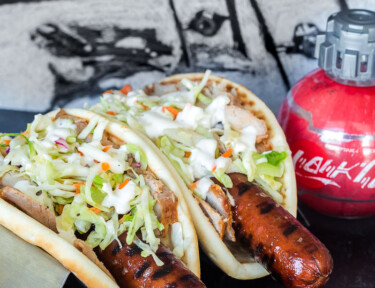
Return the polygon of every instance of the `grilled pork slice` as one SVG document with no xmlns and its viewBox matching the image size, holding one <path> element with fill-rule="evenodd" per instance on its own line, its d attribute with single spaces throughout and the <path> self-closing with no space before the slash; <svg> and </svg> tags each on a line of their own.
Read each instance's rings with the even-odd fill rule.
<svg viewBox="0 0 375 288">
<path fill-rule="evenodd" d="M 225 194 L 222 189 L 219 185 L 214 184 L 210 188 L 207 194 L 206 198 L 206 202 L 218 212 L 222 217 L 224 222 L 226 223 L 225 236 L 228 240 L 234 241 L 236 240 L 235 235 L 235 233 L 232 227 L 232 217 L 231 206 L 228 198 Z"/>
<path fill-rule="evenodd" d="M 241 107 L 233 105 L 228 105 L 225 110 L 225 115 L 228 121 L 235 130 L 241 130 L 251 125 L 255 128 L 257 133 L 256 142 L 258 143 L 267 138 L 268 137 L 267 132 L 267 128 L 263 120 L 259 119 L 255 116 L 249 111 Z"/>
<path fill-rule="evenodd" d="M 223 239 L 225 232 L 227 224 L 225 222 L 222 216 L 213 208 L 206 202 L 202 199 L 196 196 L 195 197 L 195 198 L 198 202 L 205 215 L 209 218 L 210 222 L 213 224 L 221 239 Z"/>
<path fill-rule="evenodd" d="M 143 176 L 145 181 L 146 185 L 150 187 L 152 196 L 156 200 L 155 211 L 156 215 L 161 219 L 161 223 L 165 226 L 163 233 L 166 234 L 169 226 L 178 221 L 177 206 L 178 200 L 174 194 L 161 180 L 157 179 L 155 175 L 152 172 L 137 168 L 135 170 L 138 174 Z"/>
<path fill-rule="evenodd" d="M 9 186 L 5 186 L 0 192 L 0 197 L 6 201 L 11 203 L 18 207 L 21 210 L 33 218 L 53 231 L 57 232 L 56 223 L 56 217 L 54 213 L 46 207 L 30 197 L 24 194 L 19 190 Z"/>
</svg>

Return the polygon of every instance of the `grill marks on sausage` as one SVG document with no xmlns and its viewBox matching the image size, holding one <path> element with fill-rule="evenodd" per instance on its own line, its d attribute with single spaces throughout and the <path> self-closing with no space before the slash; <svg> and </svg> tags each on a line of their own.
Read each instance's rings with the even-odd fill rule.
<svg viewBox="0 0 375 288">
<path fill-rule="evenodd" d="M 111 253 L 114 257 L 116 255 L 120 252 L 121 249 L 119 245 L 117 244 L 114 248 Z"/>
<path fill-rule="evenodd" d="M 275 206 L 275 204 L 274 203 L 270 203 L 266 201 L 261 203 L 255 206 L 258 208 L 260 208 L 260 214 L 266 214 L 273 210 Z"/>
<path fill-rule="evenodd" d="M 124 248 L 122 247 L 126 246 L 126 243 L 121 241 L 120 240 L 121 246 L 120 248 L 120 244 L 119 246 L 118 241 L 115 247 L 113 249 L 111 253 L 113 257 L 114 256 L 116 255 Z"/>
<path fill-rule="evenodd" d="M 145 261 L 143 265 L 137 269 L 137 270 L 134 275 L 134 279 L 138 278 L 142 276 L 146 269 L 150 267 L 150 263 L 147 261 Z"/>
<path fill-rule="evenodd" d="M 283 234 L 286 238 L 287 237 L 291 234 L 297 230 L 298 226 L 296 225 L 292 225 L 294 224 L 290 225 L 283 230 Z"/>
<path fill-rule="evenodd" d="M 240 196 L 253 186 L 255 185 L 250 182 L 243 182 L 238 185 L 238 195 Z"/>
<path fill-rule="evenodd" d="M 126 247 L 126 251 L 125 252 L 126 256 L 130 256 L 130 257 L 134 255 L 141 254 L 142 250 L 138 246 L 134 245 L 129 247 Z"/>
<path fill-rule="evenodd" d="M 155 254 L 160 258 L 169 257 L 169 256 L 173 256 L 173 254 L 168 252 L 159 252 Z"/>
<path fill-rule="evenodd" d="M 228 189 L 230 194 L 233 196 L 236 206 L 232 207 L 235 232 L 241 246 L 245 248 L 255 260 L 263 264 L 272 275 L 287 287 L 320 287 L 327 281 L 332 269 L 332 259 L 326 247 L 310 233 L 289 213 L 272 199 L 263 192 L 259 186 L 254 185 L 250 189 L 243 183 L 247 181 L 247 177 L 238 173 L 229 174 L 233 183 L 233 188 Z"/>
<path fill-rule="evenodd" d="M 205 287 L 203 283 L 184 265 L 182 261 L 175 256 L 167 247 L 162 244 L 159 245 L 156 255 L 164 262 L 164 266 L 158 266 L 151 255 L 146 257 L 142 257 L 140 248 L 134 244 L 127 245 L 126 240 L 127 236 L 126 231 L 119 236 L 120 243 L 114 239 L 107 248 L 103 250 L 96 248 L 96 252 L 99 258 L 111 273 L 120 287 L 161 287 L 165 288 L 190 287 Z M 186 280 L 182 282 L 184 275 Z"/>
<path fill-rule="evenodd" d="M 310 243 L 310 244 L 304 246 L 303 248 L 310 254 L 312 254 L 318 250 L 317 246 Z"/>
<path fill-rule="evenodd" d="M 173 266 L 168 266 L 164 265 L 166 266 L 156 270 L 152 276 L 152 279 L 155 280 L 167 275 L 173 270 Z"/>
</svg>

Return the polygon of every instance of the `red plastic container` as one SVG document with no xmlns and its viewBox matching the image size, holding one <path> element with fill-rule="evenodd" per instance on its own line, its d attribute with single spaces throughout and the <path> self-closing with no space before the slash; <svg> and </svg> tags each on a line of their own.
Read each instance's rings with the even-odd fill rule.
<svg viewBox="0 0 375 288">
<path fill-rule="evenodd" d="M 329 78 L 324 70 L 317 69 L 306 76 L 295 85 L 287 96 L 281 108 L 278 118 L 281 125 L 284 130 L 292 152 L 295 167 L 299 198 L 313 208 L 325 214 L 340 217 L 362 217 L 375 214 L 375 86 L 363 87 L 344 85 Z"/>
</svg>

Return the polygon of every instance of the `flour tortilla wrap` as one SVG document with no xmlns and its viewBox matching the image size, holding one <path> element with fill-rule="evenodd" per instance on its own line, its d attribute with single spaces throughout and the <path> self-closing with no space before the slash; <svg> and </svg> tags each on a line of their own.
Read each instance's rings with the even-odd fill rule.
<svg viewBox="0 0 375 288">
<path fill-rule="evenodd" d="M 0 198 L 0 224 L 2 225 L 26 241 L 43 249 L 54 257 L 77 276 L 82 281 L 89 287 L 118 287 L 114 280 L 103 271 L 70 243 L 62 238 L 59 234 L 51 230 L 12 205 Z M 161 158 L 158 152 L 147 138 L 133 131 L 121 123 L 109 122 L 105 129 L 108 134 L 127 144 L 139 145 L 148 159 L 148 168 L 162 181 L 173 191 L 178 200 L 177 208 L 178 220 L 182 227 L 182 231 L 184 242 L 184 253 L 182 259 L 189 269 L 199 277 L 200 271 L 198 243 L 196 233 L 190 217 L 189 211 L 184 199 L 178 183 L 175 178 L 170 176 L 170 172 Z M 65 109 L 66 113 L 75 117 L 83 119 L 89 122 L 93 117 L 99 117 L 99 122 L 106 119 L 92 112 L 80 109 Z M 59 111 L 54 111 L 48 114 L 52 120 Z"/>
<path fill-rule="evenodd" d="M 261 265 L 255 262 L 240 262 L 236 256 L 230 251 L 213 226 L 203 212 L 193 195 L 192 191 L 187 186 L 166 158 L 164 157 L 166 164 L 169 168 L 172 176 L 179 184 L 189 207 L 198 236 L 201 247 L 209 258 L 227 274 L 232 277 L 239 279 L 256 279 L 270 274 Z M 267 132 L 269 136 L 267 141 L 272 144 L 272 148 L 288 152 L 288 156 L 284 161 L 285 171 L 282 177 L 283 189 L 283 199 L 282 206 L 287 210 L 295 217 L 297 212 L 297 198 L 295 177 L 291 153 L 284 134 L 274 115 L 266 105 L 247 88 L 222 77 L 211 75 L 206 85 L 207 86 L 214 82 L 225 86 L 227 91 L 235 90 L 240 104 L 245 108 L 250 111 L 258 118 L 264 120 L 267 127 Z M 164 79 L 159 83 L 162 85 L 177 85 L 183 78 L 196 82 L 201 82 L 205 74 L 201 73 L 192 73 L 190 74 L 177 74 Z M 145 88 L 145 92 L 154 90 L 153 85 Z"/>
</svg>

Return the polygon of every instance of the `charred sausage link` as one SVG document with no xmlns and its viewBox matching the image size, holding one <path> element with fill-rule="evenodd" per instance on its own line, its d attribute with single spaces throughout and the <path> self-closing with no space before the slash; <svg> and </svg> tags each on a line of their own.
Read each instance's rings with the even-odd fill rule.
<svg viewBox="0 0 375 288">
<path fill-rule="evenodd" d="M 234 187 L 228 190 L 233 197 L 236 205 L 232 208 L 234 222 L 233 226 L 235 230 L 238 241 L 253 255 L 257 262 L 262 263 L 270 273 L 286 287 L 311 287 L 309 288 L 321 287 L 327 282 L 333 267 L 333 260 L 327 248 L 292 216 L 291 214 L 263 192 L 261 188 L 247 181 L 247 176 L 237 173 L 230 174 Z"/>
<path fill-rule="evenodd" d="M 156 254 L 165 264 L 162 266 L 157 266 L 152 256 L 142 257 L 140 248 L 134 244 L 126 245 L 126 232 L 118 236 L 122 246 L 121 248 L 116 239 L 104 250 L 97 249 L 98 258 L 103 262 L 106 267 L 111 273 L 120 287 L 161 287 L 165 288 L 200 287 L 205 287 L 202 281 L 187 268 L 183 262 L 179 259 L 164 245 L 160 244 Z"/>
</svg>

